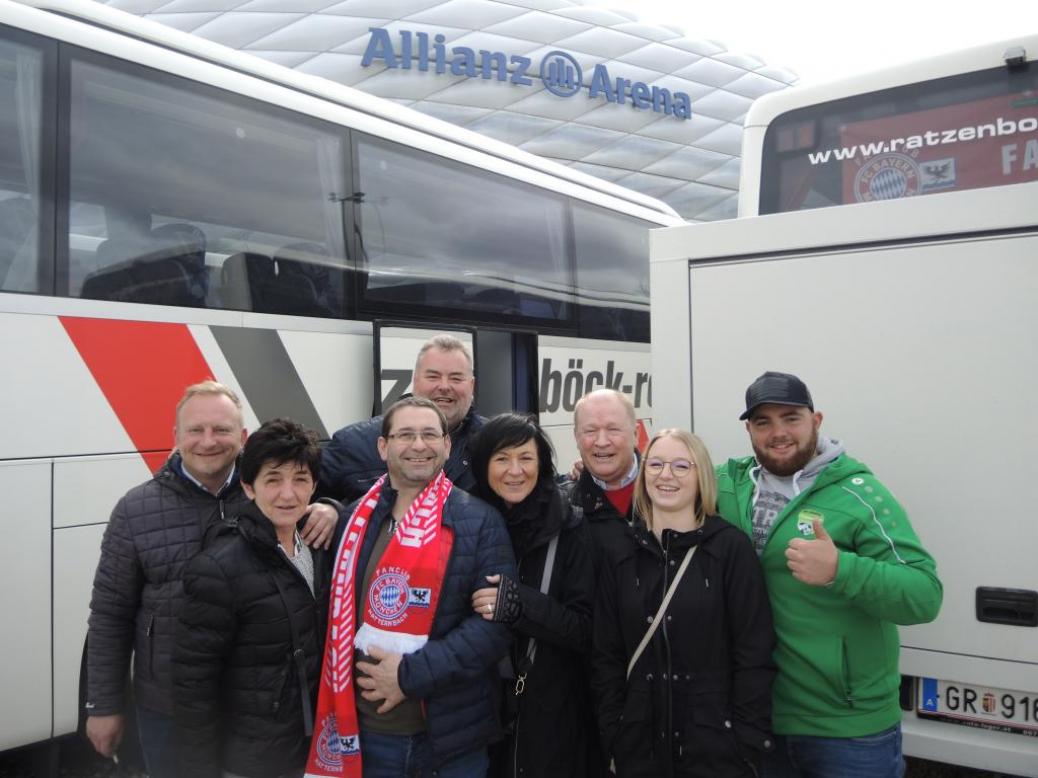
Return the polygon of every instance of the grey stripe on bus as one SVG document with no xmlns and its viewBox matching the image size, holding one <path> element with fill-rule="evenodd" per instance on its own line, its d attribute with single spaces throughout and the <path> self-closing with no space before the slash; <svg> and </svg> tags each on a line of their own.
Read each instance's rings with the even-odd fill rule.
<svg viewBox="0 0 1038 778">
<path fill-rule="evenodd" d="M 260 422 L 282 416 L 291 418 L 317 433 L 320 439 L 325 440 L 329 435 L 281 339 L 276 330 L 211 326 L 212 333 Z"/>
</svg>

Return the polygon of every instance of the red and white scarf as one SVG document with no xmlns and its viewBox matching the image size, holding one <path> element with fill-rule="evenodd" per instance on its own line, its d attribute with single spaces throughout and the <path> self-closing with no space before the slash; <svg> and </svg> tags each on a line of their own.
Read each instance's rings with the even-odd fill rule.
<svg viewBox="0 0 1038 778">
<path fill-rule="evenodd" d="M 316 712 L 314 734 L 307 763 L 305 778 L 362 778 L 358 720 L 353 679 L 354 648 L 367 652 L 372 645 L 404 655 L 419 650 L 428 641 L 454 534 L 442 530 L 443 509 L 453 484 L 441 470 L 407 509 L 372 576 L 367 594 L 362 627 L 356 631 L 355 579 L 357 562 L 368 522 L 379 500 L 386 476 L 379 479 L 360 502 L 349 521 L 335 559 L 329 609 L 329 622 Z"/>
</svg>

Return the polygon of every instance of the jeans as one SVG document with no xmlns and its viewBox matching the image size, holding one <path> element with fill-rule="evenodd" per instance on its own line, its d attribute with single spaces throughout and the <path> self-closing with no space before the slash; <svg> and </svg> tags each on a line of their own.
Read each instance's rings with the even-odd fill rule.
<svg viewBox="0 0 1038 778">
<path fill-rule="evenodd" d="M 464 755 L 434 769 L 432 765 L 432 748 L 426 733 L 412 736 L 402 735 L 390 735 L 361 730 L 360 735 L 361 754 L 364 778 L 479 778 L 486 775 L 489 764 L 486 748 L 482 748 Z"/>
<path fill-rule="evenodd" d="M 150 778 L 178 778 L 178 757 L 173 741 L 173 717 L 138 706 L 136 710 L 139 739 L 146 769 Z"/>
<path fill-rule="evenodd" d="M 902 754 L 901 725 L 897 724 L 886 730 L 872 735 L 850 738 L 832 738 L 808 736 L 775 736 L 775 749 L 764 755 L 762 778 L 902 778 L 906 769 Z"/>
</svg>

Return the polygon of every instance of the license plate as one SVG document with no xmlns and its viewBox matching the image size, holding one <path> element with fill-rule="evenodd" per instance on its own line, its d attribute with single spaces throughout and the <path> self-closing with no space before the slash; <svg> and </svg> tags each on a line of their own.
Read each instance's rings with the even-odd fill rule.
<svg viewBox="0 0 1038 778">
<path fill-rule="evenodd" d="M 970 726 L 1024 734 L 1038 737 L 1038 693 L 1018 691 L 980 686 L 930 678 L 920 678 L 918 686 L 917 711 L 918 715 Z"/>
</svg>

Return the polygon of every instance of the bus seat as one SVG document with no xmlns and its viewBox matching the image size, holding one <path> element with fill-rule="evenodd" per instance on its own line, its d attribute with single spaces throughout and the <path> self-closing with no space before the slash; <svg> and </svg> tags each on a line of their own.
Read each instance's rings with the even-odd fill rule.
<svg viewBox="0 0 1038 778">
<path fill-rule="evenodd" d="M 268 291 L 276 282 L 273 260 L 267 256 L 252 252 L 240 252 L 227 257 L 221 268 L 221 296 L 223 307 L 245 311 L 269 312 L 270 308 L 267 302 Z"/>
<path fill-rule="evenodd" d="M 166 256 L 177 261 L 182 265 L 190 280 L 191 305 L 204 307 L 208 288 L 208 273 L 206 267 L 206 252 L 207 240 L 204 232 L 193 224 L 183 222 L 160 225 L 151 231 L 151 240 L 153 253 L 160 252 Z"/>
<path fill-rule="evenodd" d="M 81 295 L 85 298 L 143 303 L 197 307 L 204 304 L 204 298 L 200 303 L 193 281 L 177 256 L 168 256 L 168 250 L 153 251 L 150 242 L 137 239 L 109 239 L 98 245 L 97 256 L 101 269 L 84 278 Z"/>
<path fill-rule="evenodd" d="M 85 298 L 105 300 L 123 300 L 123 290 L 134 286 L 130 266 L 132 261 L 146 252 L 146 246 L 141 240 L 111 238 L 98 244 L 96 251 L 96 264 L 99 269 L 87 275 L 82 284 L 81 297 Z"/>
<path fill-rule="evenodd" d="M 284 246 L 275 253 L 274 259 L 277 275 L 277 282 L 275 295 L 279 302 L 279 313 L 333 317 L 339 308 L 338 298 L 333 287 L 331 270 L 327 264 L 309 261 L 311 257 L 328 257 L 328 253 L 324 246 L 315 243 L 303 242 Z"/>
</svg>

